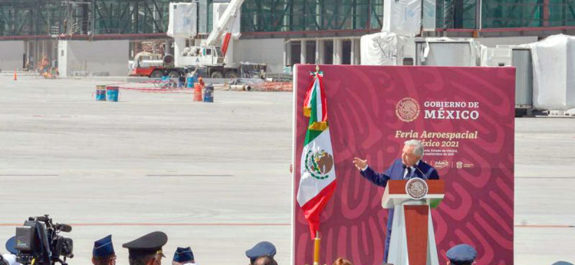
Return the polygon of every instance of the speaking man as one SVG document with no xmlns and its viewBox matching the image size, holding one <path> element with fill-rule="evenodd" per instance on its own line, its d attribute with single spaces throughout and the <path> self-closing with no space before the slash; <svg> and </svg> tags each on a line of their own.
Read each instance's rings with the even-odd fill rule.
<svg viewBox="0 0 575 265">
<path fill-rule="evenodd" d="M 376 185 L 383 187 L 386 187 L 388 180 L 398 180 L 415 178 L 430 179 L 439 179 L 439 176 L 435 168 L 421 160 L 424 153 L 424 149 L 422 143 L 418 140 L 409 140 L 406 141 L 402 150 L 401 158 L 396 159 L 386 171 L 382 173 L 377 173 L 368 165 L 367 160 L 356 157 L 353 160 L 354 165 L 360 170 L 361 175 Z M 384 262 L 387 263 L 393 218 L 394 209 L 388 209 L 388 215 L 387 230 L 385 243 Z"/>
</svg>

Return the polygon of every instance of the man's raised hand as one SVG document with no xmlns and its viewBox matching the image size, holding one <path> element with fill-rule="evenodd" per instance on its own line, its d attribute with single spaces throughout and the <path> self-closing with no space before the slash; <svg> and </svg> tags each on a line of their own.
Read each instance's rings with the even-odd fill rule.
<svg viewBox="0 0 575 265">
<path fill-rule="evenodd" d="M 361 170 L 367 167 L 367 160 L 363 160 L 357 157 L 354 157 L 353 162 L 353 163 L 358 170 Z"/>
</svg>

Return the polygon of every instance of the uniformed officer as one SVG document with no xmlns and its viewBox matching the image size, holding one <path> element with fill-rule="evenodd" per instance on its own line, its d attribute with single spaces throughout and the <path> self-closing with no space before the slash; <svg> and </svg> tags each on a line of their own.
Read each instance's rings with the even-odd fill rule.
<svg viewBox="0 0 575 265">
<path fill-rule="evenodd" d="M 194 255 L 190 247 L 182 248 L 183 247 L 178 247 L 174 254 L 172 265 L 181 265 L 186 264 L 195 265 L 195 262 Z"/>
<path fill-rule="evenodd" d="M 448 265 L 472 265 L 477 255 L 477 251 L 471 246 L 466 244 L 460 244 L 453 247 L 447 251 L 446 255 L 448 259 Z"/>
<path fill-rule="evenodd" d="M 272 258 L 276 255 L 276 250 L 275 246 L 271 243 L 267 241 L 258 242 L 255 246 L 250 249 L 246 250 L 245 254 L 250 260 L 250 264 L 252 264 L 253 265 L 256 260 L 260 257 L 267 256 Z"/>
<path fill-rule="evenodd" d="M 129 249 L 129 265 L 161 265 L 161 258 L 166 256 L 163 255 L 162 248 L 167 242 L 168 239 L 166 234 L 160 231 L 156 231 L 145 235 L 130 242 L 123 244 L 123 247 Z"/>
<path fill-rule="evenodd" d="M 112 241 L 112 237 L 113 236 L 109 235 L 105 237 L 94 242 L 92 261 L 93 265 L 115 265 L 116 257 Z"/>
</svg>

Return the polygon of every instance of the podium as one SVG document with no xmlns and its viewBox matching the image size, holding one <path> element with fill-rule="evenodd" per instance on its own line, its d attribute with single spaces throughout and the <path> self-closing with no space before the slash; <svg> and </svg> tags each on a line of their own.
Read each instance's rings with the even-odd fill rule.
<svg viewBox="0 0 575 265">
<path fill-rule="evenodd" d="M 444 180 L 425 180 L 418 178 L 413 178 L 408 180 L 389 180 L 382 199 L 382 207 L 388 209 L 394 209 L 393 222 L 387 261 L 389 264 L 400 265 L 439 265 L 431 212 L 431 208 L 438 205 L 444 196 Z"/>
</svg>

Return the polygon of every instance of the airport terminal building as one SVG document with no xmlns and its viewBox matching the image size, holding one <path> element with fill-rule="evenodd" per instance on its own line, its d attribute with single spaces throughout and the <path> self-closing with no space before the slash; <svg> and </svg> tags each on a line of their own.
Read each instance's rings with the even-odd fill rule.
<svg viewBox="0 0 575 265">
<path fill-rule="evenodd" d="M 10 70 L 36 67 L 40 64 L 57 65 L 61 68 L 67 68 L 69 73 L 94 73 L 120 75 L 128 70 L 128 61 L 133 59 L 137 52 L 148 49 L 158 52 L 171 52 L 163 49 L 173 49 L 166 33 L 169 22 L 169 0 L 9 0 L 0 2 L 0 68 Z M 297 63 L 348 64 L 361 64 L 360 36 L 380 32 L 385 23 L 384 0 L 244 0 L 238 20 L 241 34 L 239 39 L 232 40 L 233 60 L 268 64 L 268 72 L 288 72 L 290 66 Z M 437 36 L 477 38 L 486 45 L 531 43 L 551 34 L 575 32 L 575 3 L 567 0 L 503 0 L 493 1 L 471 0 L 458 1 L 446 0 L 422 0 L 423 5 L 424 29 L 420 36 Z M 226 1 L 194 0 L 198 3 L 197 32 L 196 39 L 206 38 L 213 28 L 215 12 L 213 6 Z M 106 56 L 106 64 L 95 65 Z M 407 4 L 420 4 L 419 0 L 414 0 Z M 62 60 L 64 54 L 69 55 L 66 59 Z"/>
</svg>

